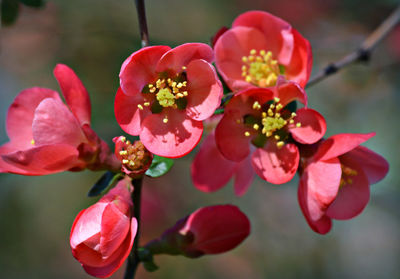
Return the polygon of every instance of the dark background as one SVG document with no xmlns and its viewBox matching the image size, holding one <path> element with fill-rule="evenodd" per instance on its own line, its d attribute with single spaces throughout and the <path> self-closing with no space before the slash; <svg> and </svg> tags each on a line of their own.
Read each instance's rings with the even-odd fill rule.
<svg viewBox="0 0 400 279">
<path fill-rule="evenodd" d="M 378 134 L 367 142 L 366 146 L 383 155 L 389 161 L 391 169 L 387 177 L 372 188 L 371 202 L 361 215 L 351 221 L 335 222 L 332 232 L 325 236 L 316 235 L 307 225 L 297 203 L 297 177 L 290 183 L 278 186 L 271 185 L 257 178 L 246 195 L 241 198 L 234 197 L 231 185 L 214 194 L 205 194 L 195 189 L 190 180 L 189 165 L 195 153 L 177 160 L 171 172 L 161 179 L 146 179 L 144 187 L 143 242 L 149 241 L 178 219 L 202 206 L 220 203 L 232 203 L 238 205 L 251 219 L 252 233 L 244 243 L 232 252 L 217 256 L 209 256 L 194 260 L 181 257 L 159 256 L 155 258 L 161 270 L 150 274 L 140 268 L 137 278 L 344 278 L 400 278 L 400 202 L 399 116 L 400 94 L 400 26 L 376 48 L 369 65 L 353 65 L 308 90 L 310 106 L 318 110 L 326 117 L 328 125 L 327 136 L 344 132 L 363 133 L 374 131 Z M 7 108 L 21 89 L 34 86 L 48 87 L 59 90 L 51 71 L 57 63 L 65 63 L 74 69 L 87 88 L 92 99 L 93 127 L 108 142 L 122 132 L 115 120 L 113 112 L 113 100 L 119 83 L 118 74 L 123 60 L 140 47 L 137 19 L 133 0 L 77 0 L 63 1 L 49 1 L 41 10 L 20 6 L 20 14 L 15 24 L 0 29 L 0 141 L 6 143 L 5 120 Z M 87 191 L 102 173 L 85 172 L 65 173 L 41 177 L 27 177 L 8 174 L 0 174 L 0 279 L 90 278 L 71 255 L 69 245 L 69 231 L 74 218 L 80 210 L 94 203 L 96 198 L 86 198 Z M 314 73 L 329 62 L 336 60 L 356 48 L 360 43 L 394 8 L 398 1 L 392 0 L 351 1 L 285 0 L 274 1 L 204 0 L 168 1 L 155 0 L 146 2 L 151 44 L 167 44 L 173 46 L 187 42 L 206 42 L 222 25 L 229 26 L 235 17 L 246 10 L 257 9 L 268 11 L 287 20 L 311 42 L 314 54 Z M 123 268 L 111 278 L 122 278 Z"/>
</svg>

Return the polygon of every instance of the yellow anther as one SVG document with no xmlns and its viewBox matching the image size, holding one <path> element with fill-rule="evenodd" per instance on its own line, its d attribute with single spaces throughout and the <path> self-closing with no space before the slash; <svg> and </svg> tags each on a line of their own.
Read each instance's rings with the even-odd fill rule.
<svg viewBox="0 0 400 279">
<path fill-rule="evenodd" d="M 154 93 L 156 90 L 155 86 L 154 88 L 153 86 L 150 90 L 151 93 Z"/>
<path fill-rule="evenodd" d="M 291 117 L 296 117 L 298 115 L 294 112 L 292 112 L 291 115 Z"/>
<path fill-rule="evenodd" d="M 254 49 L 252 49 L 250 52 L 251 55 L 254 55 L 258 52 Z"/>
<path fill-rule="evenodd" d="M 258 124 L 254 124 L 253 127 L 253 129 L 258 130 L 259 129 L 259 125 Z"/>
<path fill-rule="evenodd" d="M 267 113 L 266 112 L 262 112 L 262 117 L 265 118 L 267 117 Z"/>
<path fill-rule="evenodd" d="M 299 121 L 297 124 L 296 122 L 296 127 L 299 128 L 301 127 L 301 123 Z"/>
<path fill-rule="evenodd" d="M 277 103 L 280 101 L 280 98 L 276 97 L 274 97 L 274 102 Z"/>
<path fill-rule="evenodd" d="M 280 118 L 281 116 L 281 114 L 279 113 L 275 113 L 275 118 Z"/>
<path fill-rule="evenodd" d="M 288 123 L 293 124 L 294 122 L 294 120 L 292 119 L 288 121 L 290 122 Z"/>
<path fill-rule="evenodd" d="M 266 53 L 265 50 L 260 50 L 260 52 L 259 52 L 261 56 L 265 56 Z"/>
<path fill-rule="evenodd" d="M 150 102 L 146 102 L 145 101 L 144 106 L 150 106 Z"/>
<path fill-rule="evenodd" d="M 268 109 L 268 116 L 271 116 L 271 118 L 274 114 L 272 110 L 273 109 Z"/>
<path fill-rule="evenodd" d="M 284 142 L 282 141 L 278 141 L 276 144 L 276 145 L 278 148 L 282 148 L 284 146 Z"/>
<path fill-rule="evenodd" d="M 131 143 L 128 139 L 126 142 L 127 145 L 130 145 Z"/>
<path fill-rule="evenodd" d="M 164 118 L 163 121 L 163 123 L 166 123 L 164 124 L 168 123 L 168 118 Z"/>
<path fill-rule="evenodd" d="M 152 84 L 148 84 L 148 86 L 150 89 L 154 87 L 154 85 Z"/>
<path fill-rule="evenodd" d="M 280 104 L 277 104 L 276 109 L 278 111 L 279 111 L 283 108 L 282 104 L 278 103 Z"/>
<path fill-rule="evenodd" d="M 176 97 L 177 96 L 179 98 L 181 98 L 185 96 L 181 93 L 177 93 Z"/>
<path fill-rule="evenodd" d="M 127 155 L 128 154 L 127 150 L 122 150 L 118 153 L 121 155 Z"/>
<path fill-rule="evenodd" d="M 240 124 L 242 122 L 240 121 L 242 120 L 238 119 L 237 118 L 236 123 Z"/>
<path fill-rule="evenodd" d="M 243 134 L 247 137 L 251 136 L 250 135 L 250 132 L 247 131 Z"/>
<path fill-rule="evenodd" d="M 121 137 L 121 142 L 125 142 L 126 141 L 126 137 Z"/>
<path fill-rule="evenodd" d="M 252 80 L 251 76 L 249 75 L 247 75 L 245 79 L 246 79 L 246 82 L 251 82 Z"/>
<path fill-rule="evenodd" d="M 182 83 L 184 84 L 182 85 L 186 87 L 187 85 L 187 81 L 185 81 Z"/>
<path fill-rule="evenodd" d="M 143 110 L 144 109 L 142 105 L 140 104 L 138 104 L 137 107 L 141 110 Z"/>
<path fill-rule="evenodd" d="M 188 96 L 188 92 L 186 91 L 184 91 L 183 94 L 184 96 Z"/>
<path fill-rule="evenodd" d="M 244 63 L 248 62 L 248 58 L 244 56 L 242 58 L 242 62 L 244 62 Z"/>
<path fill-rule="evenodd" d="M 268 137 L 272 136 L 272 132 L 268 131 L 266 133 L 267 138 Z M 263 131 L 265 130 L 264 128 Z"/>
<path fill-rule="evenodd" d="M 183 87 L 183 84 L 180 82 L 179 82 L 176 87 L 180 89 L 181 88 Z"/>
<path fill-rule="evenodd" d="M 261 109 L 261 106 L 259 102 L 257 101 L 256 100 L 253 104 L 252 108 L 257 110 Z"/>
<path fill-rule="evenodd" d="M 275 107 L 274 103 L 273 105 L 272 103 L 270 106 L 271 109 L 274 109 Z"/>
<path fill-rule="evenodd" d="M 280 136 L 279 135 L 275 135 L 274 137 L 276 140 L 280 140 Z"/>
<path fill-rule="evenodd" d="M 182 66 L 182 69 L 185 70 L 188 68 L 186 66 Z"/>
<path fill-rule="evenodd" d="M 244 64 L 242 67 L 242 71 L 246 71 L 247 69 L 247 68 Z"/>
<path fill-rule="evenodd" d="M 248 56 L 248 60 L 252 62 L 253 60 L 254 62 L 255 57 L 253 55 L 249 55 L 251 56 Z"/>
<path fill-rule="evenodd" d="M 129 163 L 129 165 L 133 167 L 135 165 L 134 161 L 130 160 Z"/>
<path fill-rule="evenodd" d="M 125 159 L 123 159 L 122 162 L 124 164 L 128 164 L 129 162 L 129 160 Z"/>
<path fill-rule="evenodd" d="M 35 144 L 35 140 L 33 138 L 30 142 L 31 145 L 34 145 Z"/>
</svg>

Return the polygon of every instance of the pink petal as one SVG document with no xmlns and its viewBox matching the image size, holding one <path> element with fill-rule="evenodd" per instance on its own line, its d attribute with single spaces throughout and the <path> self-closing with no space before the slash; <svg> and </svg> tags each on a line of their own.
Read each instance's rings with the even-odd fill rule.
<svg viewBox="0 0 400 279">
<path fill-rule="evenodd" d="M 193 183 L 196 188 L 204 192 L 213 192 L 218 190 L 227 184 L 233 175 L 237 163 L 226 159 L 222 155 L 217 148 L 215 141 L 214 135 L 213 133 L 208 135 L 202 144 L 191 165 L 191 175 Z"/>
<path fill-rule="evenodd" d="M 132 248 L 134 240 L 137 230 L 137 222 L 134 217 L 131 221 L 131 227 L 130 232 L 128 236 L 116 252 L 101 265 L 97 266 L 82 265 L 86 272 L 91 275 L 96 277 L 103 278 L 111 276 L 112 274 L 120 268 L 128 256 Z M 110 259 L 114 260 L 111 263 Z"/>
<path fill-rule="evenodd" d="M 319 146 L 318 151 L 314 158 L 320 160 L 327 160 L 344 154 L 352 150 L 375 135 L 375 133 L 369 133 L 367 134 L 340 134 L 332 136 L 325 141 Z"/>
<path fill-rule="evenodd" d="M 140 138 L 142 142 L 149 151 L 160 156 L 172 158 L 182 157 L 191 151 L 197 144 L 200 141 L 203 130 L 202 122 L 194 120 L 188 117 L 184 111 L 180 111 L 176 109 L 164 109 L 161 114 L 153 114 L 146 117 L 142 125 L 143 129 L 140 135 Z M 163 124 L 163 120 L 167 117 L 169 122 Z"/>
<path fill-rule="evenodd" d="M 249 129 L 245 127 L 242 123 L 237 123 L 238 120 L 243 121 L 243 116 L 237 111 L 226 111 L 223 117 L 217 126 L 215 131 L 215 135 L 216 143 L 219 149 L 223 156 L 229 160 L 239 162 L 245 159 L 249 155 L 250 151 L 250 143 L 251 137 L 246 137 L 244 133 Z"/>
<path fill-rule="evenodd" d="M 341 167 L 339 159 L 334 158 L 324 161 L 315 161 L 310 163 L 306 168 L 301 178 L 303 185 L 302 193 L 306 195 L 303 206 L 307 212 L 310 220 L 315 222 L 324 216 L 326 210 L 336 197 L 339 189 L 341 174 Z"/>
<path fill-rule="evenodd" d="M 186 109 L 189 116 L 195 120 L 204 120 L 212 116 L 215 110 L 219 107 L 223 93 L 223 89 L 221 84 L 213 67 L 209 63 L 204 60 L 198 59 L 199 60 L 194 60 L 188 64 L 187 69 L 188 88 L 187 107 Z"/>
<path fill-rule="evenodd" d="M 384 178 L 388 172 L 389 168 L 388 162 L 380 155 L 372 151 L 367 148 L 362 146 L 359 146 L 344 155 L 342 157 L 346 159 L 348 158 L 352 160 L 357 162 L 357 163 L 362 169 L 364 173 L 367 177 L 370 184 L 376 183 Z"/>
<path fill-rule="evenodd" d="M 246 215 L 239 210 L 236 206 L 228 205 L 219 205 L 200 208 L 190 215 L 185 226 L 180 232 L 184 232 L 191 231 L 194 235 L 194 242 L 190 246 L 191 249 L 198 250 L 206 254 L 214 254 L 226 252 L 238 246 L 250 233 L 250 223 Z"/>
<path fill-rule="evenodd" d="M 104 210 L 108 204 L 106 203 L 100 203 L 98 202 L 86 209 L 81 211 L 75 219 L 71 230 L 70 239 L 70 246 L 74 249 L 80 244 L 84 242 L 88 239 L 97 234 L 101 232 L 101 223 L 102 217 Z"/>
<path fill-rule="evenodd" d="M 304 88 L 306 85 L 311 73 L 313 59 L 312 54 L 311 46 L 308 40 L 306 40 L 297 30 L 293 29 L 291 31 L 293 35 L 294 41 L 294 46 L 292 55 L 290 61 L 285 65 L 285 75 L 288 79 L 296 82 L 300 84 L 300 86 Z"/>
<path fill-rule="evenodd" d="M 254 176 L 255 173 L 251 164 L 251 156 L 248 156 L 246 159 L 241 162 L 237 163 L 235 172 L 234 185 L 235 194 L 238 196 L 241 196 L 245 194 L 250 186 L 253 180 Z"/>
<path fill-rule="evenodd" d="M 162 72 L 167 71 L 173 73 L 173 74 L 183 72 L 182 67 L 187 65 L 194 60 L 202 59 L 210 63 L 214 61 L 214 56 L 213 51 L 211 47 L 205 44 L 201 43 L 187 43 L 176 47 L 170 50 L 163 55 L 160 60 L 156 68 L 157 72 Z"/>
<path fill-rule="evenodd" d="M 118 123 L 123 130 L 127 133 L 131 135 L 139 135 L 141 131 L 141 126 L 144 120 L 151 112 L 149 108 L 143 105 L 143 110 L 138 109 L 138 104 L 142 104 L 145 102 L 143 98 L 142 94 L 131 95 L 129 96 L 124 93 L 120 87 L 116 94 L 114 106 L 115 116 Z"/>
<path fill-rule="evenodd" d="M 277 97 L 280 99 L 280 103 L 284 106 L 288 105 L 291 102 L 296 100 L 307 106 L 308 98 L 307 100 L 307 95 L 303 88 L 302 88 L 296 83 L 292 81 L 287 81 L 283 76 L 279 76 L 276 86 L 274 89 L 275 93 L 275 97 Z"/>
<path fill-rule="evenodd" d="M 109 203 L 104 210 L 101 222 L 101 227 L 100 250 L 102 257 L 105 259 L 111 256 L 122 243 L 129 231 L 130 227 L 130 222 L 129 218 L 125 215 L 116 207 L 114 203 Z"/>
<path fill-rule="evenodd" d="M 52 144 L 65 143 L 73 146 L 77 146 L 83 142 L 87 141 L 83 133 L 77 120 L 64 104 L 59 101 L 49 98 L 42 101 L 36 109 L 32 125 L 33 138 L 36 144 L 40 145 L 45 144 Z"/>
<path fill-rule="evenodd" d="M 313 220 L 310 213 L 314 211 L 319 211 L 317 204 L 311 199 L 309 197 L 307 190 L 307 185 L 302 178 L 299 183 L 298 194 L 298 199 L 301 210 L 305 218 L 311 229 L 318 233 L 322 234 L 326 234 L 330 231 L 332 226 L 332 222 L 330 218 L 323 214 L 320 218 Z"/>
<path fill-rule="evenodd" d="M 242 76 L 242 65 L 243 67 L 242 57 L 249 55 L 251 50 L 254 49 L 257 51 L 262 50 L 266 51 L 271 50 L 264 34 L 258 30 L 252 28 L 242 27 L 238 27 L 226 31 L 218 40 L 215 46 L 216 65 L 219 72 L 230 88 L 235 91 L 243 90 L 244 89 L 254 87 L 252 84 L 246 82 Z"/>
<path fill-rule="evenodd" d="M 242 14 L 236 18 L 232 25 L 233 29 L 235 29 L 242 26 L 254 28 L 262 32 L 268 43 L 268 49 L 264 50 L 271 50 L 275 56 L 279 56 L 279 64 L 287 64 L 290 60 L 292 54 L 293 46 L 293 36 L 291 33 L 291 26 L 286 22 L 281 19 L 270 14 L 266 12 L 258 11 L 250 11 Z"/>
<path fill-rule="evenodd" d="M 7 154 L 2 154 L 2 159 L 8 164 L 13 166 L 12 170 L 7 168 L 7 172 L 28 175 L 43 175 L 66 171 L 74 167 L 82 167 L 81 163 L 78 159 L 79 154 L 76 148 L 67 144 L 56 144 L 52 145 L 44 145 L 21 151 L 17 151 Z"/>
<path fill-rule="evenodd" d="M 289 130 L 295 140 L 300 143 L 305 144 L 312 144 L 318 142 L 322 138 L 326 131 L 326 124 L 325 120 L 321 114 L 314 110 L 305 108 L 302 108 L 296 111 L 297 116 L 294 119 L 295 123 L 301 123 L 301 127 L 296 127 L 294 124 Z"/>
<path fill-rule="evenodd" d="M 119 75 L 120 79 L 120 85 L 125 94 L 130 96 L 140 94 L 144 86 L 149 83 L 153 82 L 157 79 L 158 75 L 156 71 L 156 66 L 163 54 L 170 50 L 170 47 L 166 46 L 149 46 L 151 47 L 146 47 L 134 52 L 131 56 L 126 59 L 122 65 L 121 70 Z"/>
<path fill-rule="evenodd" d="M 81 125 L 90 124 L 91 120 L 91 106 L 90 99 L 88 93 L 86 89 L 80 80 L 72 69 L 67 66 L 63 64 L 58 64 L 54 70 L 54 75 L 56 78 L 67 103 L 72 112 L 79 121 Z"/>
<path fill-rule="evenodd" d="M 32 133 L 32 123 L 35 111 L 40 102 L 47 98 L 51 98 L 61 102 L 61 100 L 57 92 L 46 88 L 35 87 L 24 90 L 19 93 L 10 107 L 9 107 L 7 115 L 6 127 L 7 133 L 15 148 L 18 149 L 25 149 L 31 146 L 30 142 L 33 138 Z"/>
<path fill-rule="evenodd" d="M 18 167 L 11 162 L 9 163 L 3 160 L 2 156 L 11 153 L 18 151 L 12 142 L 8 142 L 0 146 L 0 173 L 11 173 L 23 175 L 29 175 L 29 171 L 23 168 L 22 169 Z"/>
<path fill-rule="evenodd" d="M 282 184 L 287 182 L 291 180 L 295 174 L 297 170 L 299 162 L 299 151 L 297 147 L 293 144 L 286 144 L 282 147 L 278 148 L 275 141 L 268 141 L 264 147 L 265 148 L 257 148 L 252 157 L 252 164 L 255 171 L 261 178 L 271 183 L 276 184 Z"/>
<path fill-rule="evenodd" d="M 368 180 L 366 176 L 360 167 L 355 163 L 349 160 L 345 160 L 341 158 L 341 163 L 352 168 L 357 171 L 357 175 L 349 177 L 345 176 L 344 179 L 350 178 L 353 182 L 351 184 L 347 184 L 341 187 L 336 198 L 328 208 L 326 212 L 326 215 L 334 219 L 343 220 L 351 219 L 361 213 L 366 206 L 369 200 L 370 196 L 370 189 Z"/>
</svg>

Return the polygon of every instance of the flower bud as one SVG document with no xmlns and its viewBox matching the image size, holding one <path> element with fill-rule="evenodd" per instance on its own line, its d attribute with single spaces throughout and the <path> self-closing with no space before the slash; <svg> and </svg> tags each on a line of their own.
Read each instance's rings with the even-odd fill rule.
<svg viewBox="0 0 400 279">
<path fill-rule="evenodd" d="M 131 193 L 133 189 L 128 179 L 122 180 L 111 190 L 96 203 L 88 208 L 81 211 L 76 218 L 71 229 L 70 239 L 70 243 L 73 256 L 79 261 L 87 273 L 93 276 L 101 278 L 108 277 L 118 269 L 128 256 L 131 250 L 137 229 L 137 222 L 135 218 L 132 218 L 132 208 Z"/>
</svg>

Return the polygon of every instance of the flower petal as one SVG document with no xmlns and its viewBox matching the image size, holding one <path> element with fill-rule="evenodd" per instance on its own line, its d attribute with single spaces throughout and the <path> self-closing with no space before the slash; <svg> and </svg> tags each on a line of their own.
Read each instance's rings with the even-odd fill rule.
<svg viewBox="0 0 400 279">
<path fill-rule="evenodd" d="M 187 105 L 186 111 L 191 118 L 200 121 L 209 118 L 220 105 L 223 92 L 222 84 L 221 84 L 213 67 L 207 62 L 201 59 L 197 59 L 189 63 L 187 67 L 188 90 Z"/>
<path fill-rule="evenodd" d="M 38 105 L 46 98 L 51 98 L 61 102 L 61 100 L 57 92 L 50 89 L 35 87 L 33 88 L 25 89 L 19 93 L 10 107 L 9 107 L 7 115 L 6 127 L 7 133 L 15 148 L 18 149 L 23 149 L 31 147 L 30 143 L 33 138 L 32 133 L 32 122 L 34 117 L 34 113 Z"/>
<path fill-rule="evenodd" d="M 279 76 L 278 79 L 276 86 L 273 88 L 275 93 L 275 97 L 277 97 L 281 100 L 279 102 L 284 106 L 288 105 L 290 102 L 295 101 L 299 101 L 306 106 L 308 101 L 307 95 L 304 89 L 300 87 L 298 83 L 291 81 L 286 80 L 283 76 Z"/>
<path fill-rule="evenodd" d="M 226 111 L 223 117 L 217 126 L 215 131 L 215 135 L 216 143 L 219 149 L 223 156 L 229 160 L 239 162 L 245 159 L 249 155 L 250 151 L 250 146 L 251 137 L 246 137 L 245 133 L 248 129 L 241 123 L 236 122 L 239 120 L 242 121 L 242 115 L 237 111 Z"/>
<path fill-rule="evenodd" d="M 325 141 L 320 145 L 316 154 L 314 157 L 317 160 L 327 160 L 344 154 L 356 148 L 362 143 L 366 141 L 375 135 L 374 131 L 373 133 L 363 134 L 340 134 L 332 136 Z"/>
<path fill-rule="evenodd" d="M 56 144 L 63 143 L 75 146 L 87 141 L 84 134 L 81 129 L 79 123 L 75 117 L 62 102 L 49 98 L 42 101 L 35 110 L 32 126 L 33 138 L 36 144 L 40 145 L 49 144 Z"/>
<path fill-rule="evenodd" d="M 253 180 L 254 176 L 255 173 L 251 164 L 251 156 L 247 156 L 247 158 L 246 159 L 242 161 L 237 163 L 235 171 L 234 184 L 234 189 L 235 193 L 237 196 L 241 196 L 245 194 L 250 186 Z"/>
<path fill-rule="evenodd" d="M 316 111 L 311 109 L 306 108 L 302 108 L 296 111 L 297 116 L 294 119 L 295 123 L 301 123 L 301 127 L 296 127 L 294 124 L 293 127 L 289 128 L 290 132 L 295 140 L 300 143 L 305 144 L 312 144 L 318 141 L 322 138 L 326 131 L 326 122 L 322 115 Z"/>
<path fill-rule="evenodd" d="M 134 52 L 131 56 L 126 59 L 122 65 L 121 70 L 119 75 L 120 79 L 120 85 L 123 91 L 127 95 L 135 95 L 141 93 L 144 86 L 149 83 L 153 82 L 157 79 L 158 75 L 156 71 L 156 66 L 163 54 L 170 50 L 170 47 L 166 46 L 149 46 L 151 47 L 146 47 Z"/>
<path fill-rule="evenodd" d="M 131 135 L 139 135 L 141 131 L 141 126 L 144 120 L 151 112 L 149 108 L 143 105 L 143 110 L 138 109 L 138 104 L 143 104 L 144 100 L 141 94 L 131 95 L 129 96 L 124 93 L 121 88 L 119 88 L 116 95 L 114 105 L 115 116 L 118 123 L 123 130 L 127 133 Z"/>
<path fill-rule="evenodd" d="M 52 145 L 44 145 L 21 151 L 16 151 L 12 153 L 2 154 L 2 160 L 9 165 L 14 166 L 9 170 L 6 165 L 0 166 L 0 168 L 5 168 L 8 172 L 26 175 L 43 175 L 55 173 L 68 170 L 74 167 L 81 167 L 81 163 L 78 159 L 79 154 L 76 148 L 67 144 L 56 144 Z"/>
<path fill-rule="evenodd" d="M 278 148 L 275 141 L 269 140 L 263 148 L 257 148 L 252 157 L 252 164 L 255 171 L 261 178 L 271 183 L 276 184 L 282 184 L 287 182 L 291 180 L 295 174 L 297 170 L 299 162 L 299 151 L 297 147 L 293 144 L 286 144 L 282 147 Z"/>
<path fill-rule="evenodd" d="M 222 156 L 216 145 L 214 135 L 213 133 L 208 135 L 202 144 L 191 165 L 191 175 L 193 183 L 196 188 L 204 192 L 215 192 L 227 184 L 233 175 L 237 163 L 229 160 Z"/>
<path fill-rule="evenodd" d="M 367 177 L 370 184 L 374 184 L 381 180 L 385 177 L 388 172 L 389 166 L 388 162 L 380 155 L 372 151 L 367 148 L 362 146 L 358 146 L 358 147 L 343 155 L 342 154 L 343 158 L 352 158 L 350 159 L 357 162 L 357 163 L 362 169 L 364 173 Z"/>
<path fill-rule="evenodd" d="M 172 158 L 182 157 L 191 151 L 197 144 L 200 141 L 203 130 L 202 122 L 194 120 L 188 117 L 185 112 L 173 109 L 165 109 L 161 114 L 153 114 L 146 117 L 142 125 L 143 129 L 140 135 L 140 138 L 142 142 L 149 151 L 160 156 Z M 162 123 L 165 118 L 169 119 L 167 123 Z"/>
<path fill-rule="evenodd" d="M 357 171 L 357 175 L 349 177 L 348 178 L 351 179 L 351 183 L 348 183 L 341 187 L 338 193 L 336 198 L 328 208 L 327 207 L 326 215 L 334 219 L 343 220 L 351 219 L 361 213 L 366 206 L 369 200 L 370 196 L 370 189 L 368 180 L 366 176 L 360 167 L 354 162 L 348 159 L 344 159 L 340 158 L 341 163 L 352 168 Z M 347 179 L 345 176 L 344 179 Z"/>
<path fill-rule="evenodd" d="M 192 60 L 202 59 L 210 63 L 212 63 L 214 59 L 214 54 L 212 48 L 208 45 L 201 43 L 187 43 L 178 46 L 170 50 L 163 55 L 160 60 L 155 71 L 160 72 L 168 71 L 174 74 L 179 73 L 183 71 L 182 67 L 188 65 Z"/>
<path fill-rule="evenodd" d="M 81 125 L 90 124 L 91 120 L 91 106 L 90 99 L 88 93 L 86 89 L 80 80 L 72 69 L 67 66 L 63 64 L 58 64 L 54 70 L 54 75 L 56 78 L 67 103 L 72 112 L 79 121 Z"/>
</svg>

